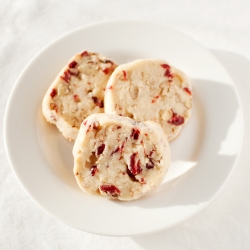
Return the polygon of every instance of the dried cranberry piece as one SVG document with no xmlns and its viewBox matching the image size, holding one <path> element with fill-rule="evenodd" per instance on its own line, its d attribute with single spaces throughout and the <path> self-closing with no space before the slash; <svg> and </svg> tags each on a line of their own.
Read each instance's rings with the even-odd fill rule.
<svg viewBox="0 0 250 250">
<path fill-rule="evenodd" d="M 161 64 L 161 67 L 165 69 L 170 69 L 170 66 L 167 64 Z"/>
<path fill-rule="evenodd" d="M 150 162 L 146 163 L 146 167 L 147 169 L 151 169 L 154 168 L 154 164 L 152 160 L 153 159 L 149 159 L 149 161 Z"/>
<path fill-rule="evenodd" d="M 84 126 L 87 124 L 87 121 L 85 121 L 83 122 Z"/>
<path fill-rule="evenodd" d="M 116 186 L 112 185 L 101 185 L 100 188 L 100 190 L 108 194 L 108 195 L 112 195 L 114 197 L 118 196 L 120 193 L 120 191 Z"/>
<path fill-rule="evenodd" d="M 122 73 L 123 71 L 123 80 L 127 80 L 127 75 L 126 71 L 123 70 Z"/>
<path fill-rule="evenodd" d="M 164 76 L 169 77 L 167 78 L 172 78 L 175 76 L 171 73 L 170 69 L 172 68 L 167 64 L 162 64 L 161 67 L 165 69 L 166 69 Z"/>
<path fill-rule="evenodd" d="M 137 152 L 135 153 L 133 153 L 130 158 L 130 164 L 129 168 L 130 172 L 134 175 L 141 173 L 142 169 L 141 171 L 141 164 L 139 159 L 137 163 L 136 164 L 136 159 L 135 159 L 138 154 Z"/>
<path fill-rule="evenodd" d="M 75 61 L 71 61 L 73 62 L 69 63 L 68 67 L 69 65 L 69 68 L 75 68 L 77 66 L 77 62 Z"/>
<path fill-rule="evenodd" d="M 138 159 L 137 166 L 137 172 L 139 175 L 142 171 L 141 165 L 141 161 L 139 160 Z"/>
<path fill-rule="evenodd" d="M 117 147 L 111 154 L 111 156 L 116 153 L 118 152 L 123 153 L 124 151 L 125 141 L 123 141 L 122 145 Z"/>
<path fill-rule="evenodd" d="M 177 114 L 173 112 L 173 114 L 170 120 L 167 121 L 168 123 L 174 125 L 178 126 L 184 123 L 184 117 L 180 116 Z"/>
<path fill-rule="evenodd" d="M 91 175 L 94 176 L 98 170 L 97 166 L 95 165 L 91 167 L 90 172 L 91 170 Z"/>
<path fill-rule="evenodd" d="M 95 122 L 92 124 L 94 130 L 97 130 L 99 127 L 99 123 Z"/>
<path fill-rule="evenodd" d="M 154 151 L 155 150 L 151 150 L 148 156 L 151 157 Z"/>
<path fill-rule="evenodd" d="M 57 90 L 54 88 L 53 88 L 50 94 L 50 95 L 53 99 L 56 94 L 57 96 Z"/>
<path fill-rule="evenodd" d="M 100 106 L 98 107 L 103 108 L 104 107 L 103 102 L 103 101 L 94 96 L 92 97 L 94 104 L 95 102 L 96 106 Z"/>
<path fill-rule="evenodd" d="M 140 134 L 140 130 L 137 128 L 132 128 L 132 132 L 130 136 L 132 138 L 135 140 L 138 140 Z"/>
<path fill-rule="evenodd" d="M 120 129 L 121 127 L 122 126 L 117 126 L 117 129 Z"/>
<path fill-rule="evenodd" d="M 64 72 L 64 76 L 60 76 L 60 78 L 64 80 L 65 82 L 69 83 L 69 81 L 71 77 L 71 76 L 68 70 Z"/>
<path fill-rule="evenodd" d="M 74 102 L 80 102 L 80 99 L 78 95 L 73 95 Z"/>
<path fill-rule="evenodd" d="M 115 150 L 111 152 L 111 156 L 116 153 L 120 151 L 120 147 L 118 146 Z"/>
<path fill-rule="evenodd" d="M 96 152 L 97 156 L 98 156 L 103 153 L 103 152 L 105 148 L 105 144 L 103 144 L 98 147 Z"/>
<path fill-rule="evenodd" d="M 86 51 L 82 52 L 81 55 L 82 57 L 87 56 L 90 54 Z"/>
<path fill-rule="evenodd" d="M 106 69 L 102 70 L 104 74 L 109 74 L 110 70 L 110 68 L 104 68 Z"/>
<path fill-rule="evenodd" d="M 190 89 L 186 87 L 185 86 L 184 91 L 185 91 L 190 95 L 192 95 L 192 93 Z"/>
<path fill-rule="evenodd" d="M 108 86 L 108 89 L 112 90 L 113 88 L 112 84 L 109 88 Z"/>
</svg>

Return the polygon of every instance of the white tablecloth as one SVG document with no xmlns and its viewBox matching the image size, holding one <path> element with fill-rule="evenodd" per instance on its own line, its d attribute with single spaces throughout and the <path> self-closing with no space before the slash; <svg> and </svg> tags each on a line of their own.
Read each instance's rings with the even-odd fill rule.
<svg viewBox="0 0 250 250">
<path fill-rule="evenodd" d="M 162 249 L 174 250 L 190 249 L 194 250 L 199 249 L 208 250 L 215 249 L 226 250 L 235 249 L 239 250 L 250 249 L 250 174 L 250 134 L 249 130 L 250 124 L 249 112 L 250 96 L 250 0 L 206 0 L 202 1 L 194 0 L 129 0 L 123 1 L 107 0 L 103 1 L 93 0 L 67 0 L 63 1 L 35 0 L 31 1 L 25 0 L 0 0 L 0 130 L 3 131 L 3 120 L 7 100 L 14 83 L 26 64 L 45 46 L 53 40 L 75 28 L 95 22 L 120 19 L 125 20 L 142 20 L 153 21 L 165 24 L 183 32 L 209 49 L 224 65 L 235 82 L 243 104 L 245 119 L 245 133 L 242 153 L 235 171 L 224 189 L 209 206 L 197 215 L 184 223 L 166 231 L 146 236 L 120 238 L 116 238 L 93 235 L 73 229 L 63 224 L 41 210 L 27 195 L 22 189 L 15 177 L 11 169 L 6 156 L 3 139 L 3 132 L 0 133 L 0 249 L 89 249 L 115 250 Z"/>
</svg>

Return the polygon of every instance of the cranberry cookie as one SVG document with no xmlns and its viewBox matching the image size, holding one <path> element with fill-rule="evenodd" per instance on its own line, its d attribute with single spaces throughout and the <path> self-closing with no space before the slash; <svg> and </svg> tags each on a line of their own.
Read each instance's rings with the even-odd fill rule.
<svg viewBox="0 0 250 250">
<path fill-rule="evenodd" d="M 121 65 L 117 67 L 111 76 L 108 82 L 105 93 L 105 113 L 116 114 L 122 116 L 126 116 L 141 122 L 149 120 L 155 121 L 161 125 L 168 138 L 169 141 L 173 140 L 180 132 L 183 125 L 187 123 L 191 115 L 192 101 L 192 92 L 189 78 L 181 71 L 172 66 L 165 61 L 157 59 L 147 59 L 143 60 L 139 60 L 126 64 Z"/>
<path fill-rule="evenodd" d="M 74 172 L 77 182 L 81 189 L 87 193 L 106 196 L 121 200 L 131 200 L 136 199 L 158 187 L 162 181 L 170 165 L 171 159 L 168 141 L 160 125 L 154 122 L 150 121 L 139 123 L 127 117 L 123 117 L 109 114 L 93 114 L 86 118 L 82 124 L 73 149 L 74 163 Z"/>
<path fill-rule="evenodd" d="M 100 113 L 104 111 L 104 92 L 108 79 L 116 67 L 115 63 L 100 54 L 92 52 L 84 51 L 83 53 L 75 55 L 70 61 L 68 65 L 62 69 L 62 70 L 51 85 L 43 99 L 42 108 L 43 113 L 47 121 L 56 125 L 65 138 L 71 140 L 75 140 L 79 130 L 80 125 L 87 116 L 94 113 Z"/>
</svg>

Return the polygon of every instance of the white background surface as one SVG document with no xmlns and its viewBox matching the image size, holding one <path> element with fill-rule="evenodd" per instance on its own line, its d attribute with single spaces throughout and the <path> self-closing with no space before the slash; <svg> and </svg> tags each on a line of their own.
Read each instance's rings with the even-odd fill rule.
<svg viewBox="0 0 250 250">
<path fill-rule="evenodd" d="M 0 130 L 3 131 L 3 119 L 7 99 L 16 79 L 26 64 L 46 45 L 60 36 L 78 27 L 95 22 L 121 19 L 154 21 L 165 24 L 183 32 L 209 49 L 224 65 L 235 82 L 242 101 L 245 118 L 245 135 L 242 153 L 235 171 L 225 188 L 210 205 L 197 215 L 179 226 L 153 235 L 128 238 L 115 238 L 91 235 L 68 227 L 48 215 L 35 205 L 22 189 L 11 170 L 6 156 L 3 141 L 3 132 L 0 133 L 0 249 L 100 249 L 104 250 L 123 249 L 135 250 L 140 249 L 227 249 L 250 249 L 250 176 L 249 163 L 250 133 L 248 129 L 250 125 L 250 119 L 248 115 L 250 88 L 250 1 L 244 0 L 218 1 L 214 0 L 206 1 L 191 0 L 183 1 L 171 0 L 167 1 L 159 0 L 118 1 L 113 0 L 97 1 L 72 0 L 68 1 L 27 1 L 23 0 L 15 1 L 6 1 L 0 0 L 0 87 Z"/>
</svg>

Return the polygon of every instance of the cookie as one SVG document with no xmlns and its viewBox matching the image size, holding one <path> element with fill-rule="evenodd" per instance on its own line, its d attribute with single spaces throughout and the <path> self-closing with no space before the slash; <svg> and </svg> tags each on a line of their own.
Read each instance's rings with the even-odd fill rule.
<svg viewBox="0 0 250 250">
<path fill-rule="evenodd" d="M 162 181 L 170 165 L 171 159 L 168 141 L 160 125 L 154 122 L 150 121 L 139 123 L 127 117 L 123 117 L 109 114 L 93 114 L 85 119 L 81 126 L 78 136 L 75 142 L 73 150 L 74 162 L 74 167 L 73 171 L 79 186 L 86 193 L 105 196 L 116 199 L 123 200 L 131 200 L 136 199 L 158 187 Z"/>
<path fill-rule="evenodd" d="M 149 120 L 155 121 L 161 125 L 168 138 L 169 141 L 173 140 L 180 132 L 183 125 L 187 123 L 191 115 L 192 101 L 192 93 L 191 84 L 189 78 L 181 71 L 167 63 L 166 61 L 157 59 L 146 59 L 144 60 L 139 60 L 126 64 L 121 65 L 117 67 L 111 76 L 108 82 L 105 93 L 105 113 L 116 114 L 122 116 L 126 116 L 141 122 Z"/>
<path fill-rule="evenodd" d="M 63 68 L 49 88 L 43 99 L 42 108 L 43 113 L 46 119 L 50 123 L 55 124 L 64 137 L 70 140 L 75 140 L 79 130 L 80 125 L 87 116 L 94 113 L 102 113 L 104 110 L 104 91 L 108 80 L 113 71 L 116 67 L 115 63 L 104 56 L 100 54 L 92 52 L 84 51 L 83 53 L 75 55 L 69 62 L 69 64 Z"/>
</svg>

